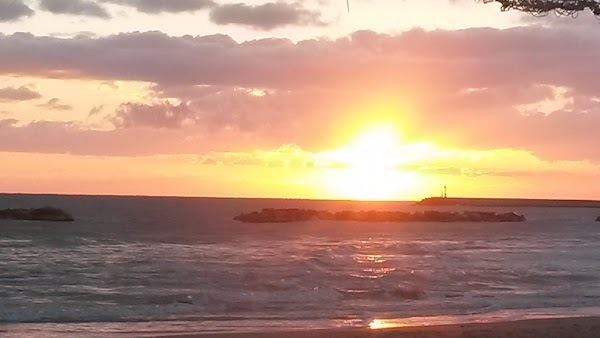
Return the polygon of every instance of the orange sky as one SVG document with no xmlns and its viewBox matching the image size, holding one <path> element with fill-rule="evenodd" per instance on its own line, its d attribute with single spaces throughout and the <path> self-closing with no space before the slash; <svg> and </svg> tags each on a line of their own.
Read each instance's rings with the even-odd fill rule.
<svg viewBox="0 0 600 338">
<path fill-rule="evenodd" d="M 49 9 L 29 1 L 17 1 L 0 16 L 0 177 L 2 192 L 260 197 L 410 200 L 438 195 L 445 184 L 451 196 L 496 196 L 598 199 L 600 188 L 590 184 L 600 175 L 600 154 L 597 131 L 600 120 L 600 70 L 589 66 L 597 60 L 600 32 L 591 14 L 576 19 L 534 18 L 516 12 L 500 13 L 497 4 L 482 5 L 471 1 L 353 1 L 351 13 L 345 13 L 345 2 L 326 1 L 286 2 L 251 1 L 229 8 L 230 3 L 189 2 L 183 8 L 175 1 L 162 8 L 117 4 L 108 1 L 78 0 L 82 5 L 74 9 Z"/>
</svg>

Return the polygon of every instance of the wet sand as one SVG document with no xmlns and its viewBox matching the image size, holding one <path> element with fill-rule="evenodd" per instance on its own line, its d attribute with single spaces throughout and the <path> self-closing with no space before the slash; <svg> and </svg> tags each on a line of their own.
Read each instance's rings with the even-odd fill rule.
<svg viewBox="0 0 600 338">
<path fill-rule="evenodd" d="M 208 334 L 195 334 L 175 336 L 170 337 L 185 338 L 273 338 L 279 337 L 290 338 L 330 338 L 334 337 L 347 338 L 390 338 L 394 337 L 407 338 L 431 338 L 438 337 L 443 338 L 466 337 L 472 338 L 481 337 L 498 338 L 502 337 L 515 338 L 563 338 L 567 337 L 580 338 L 595 338 L 600 337 L 600 317 L 577 317 L 575 318 L 560 318 L 524 320 L 509 322 L 463 324 L 452 325 L 409 327 L 375 330 L 363 329 L 345 329 L 281 332 L 236 333 Z"/>
</svg>

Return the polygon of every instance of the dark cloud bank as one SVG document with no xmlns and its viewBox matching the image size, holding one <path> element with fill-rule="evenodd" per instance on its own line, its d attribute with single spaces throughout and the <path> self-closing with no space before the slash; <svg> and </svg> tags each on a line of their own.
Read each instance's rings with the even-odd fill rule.
<svg viewBox="0 0 600 338">
<path fill-rule="evenodd" d="M 21 0 L 2 0 L 0 3 L 0 22 L 7 22 L 17 20 L 21 18 L 30 16 L 35 12 L 30 8 Z"/>
<path fill-rule="evenodd" d="M 111 4 L 133 8 L 139 12 L 151 15 L 186 13 L 191 13 L 203 10 L 209 11 L 209 20 L 213 23 L 219 25 L 241 25 L 260 30 L 270 30 L 281 27 L 293 25 L 297 26 L 326 25 L 318 11 L 305 8 L 301 3 L 275 2 L 270 2 L 258 5 L 250 5 L 243 3 L 219 3 L 209 0 L 78 0 L 40 0 L 40 9 L 54 14 L 84 16 L 105 19 L 112 18 L 106 5 Z M 4 0 L 6 3 L 0 3 L 0 21 L 9 21 L 32 15 L 35 12 L 19 0 Z"/>
</svg>

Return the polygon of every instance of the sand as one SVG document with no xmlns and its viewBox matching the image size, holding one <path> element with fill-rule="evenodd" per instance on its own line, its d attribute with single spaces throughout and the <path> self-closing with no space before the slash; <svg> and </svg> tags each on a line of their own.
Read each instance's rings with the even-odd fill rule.
<svg viewBox="0 0 600 338">
<path fill-rule="evenodd" d="M 233 334 L 229 333 L 215 334 L 200 334 L 173 336 L 179 338 L 273 338 L 277 337 L 292 338 L 328 338 L 332 337 L 349 338 L 389 338 L 393 337 L 428 338 L 439 337 L 443 338 L 460 337 L 474 337 L 543 338 L 562 338 L 566 337 L 581 338 L 600 338 L 600 317 L 577 317 L 575 318 L 560 318 L 524 320 L 509 322 L 463 324 L 453 325 L 409 327 L 376 330 L 360 329 L 315 330 L 311 331 L 244 333 Z"/>
</svg>

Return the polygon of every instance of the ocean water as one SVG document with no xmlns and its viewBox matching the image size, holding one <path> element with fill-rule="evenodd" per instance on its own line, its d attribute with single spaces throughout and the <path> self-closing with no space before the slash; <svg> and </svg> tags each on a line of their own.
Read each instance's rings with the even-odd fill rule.
<svg viewBox="0 0 600 338">
<path fill-rule="evenodd" d="M 524 214 L 528 220 L 522 223 L 401 223 L 312 222 L 283 224 L 243 224 L 231 220 L 236 214 L 268 207 L 282 208 L 293 207 L 332 210 L 425 210 L 408 202 L 349 202 L 288 200 L 0 195 L 0 208 L 54 206 L 63 208 L 75 216 L 76 222 L 64 224 L 0 220 L 0 336 L 16 337 L 37 336 L 129 336 L 200 332 L 228 332 L 398 325 L 411 324 L 420 325 L 459 322 L 600 314 L 600 223 L 595 222 L 600 210 L 573 208 L 467 208 L 473 210 L 514 211 Z"/>
</svg>

